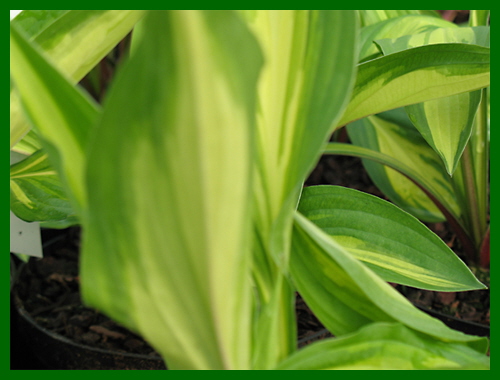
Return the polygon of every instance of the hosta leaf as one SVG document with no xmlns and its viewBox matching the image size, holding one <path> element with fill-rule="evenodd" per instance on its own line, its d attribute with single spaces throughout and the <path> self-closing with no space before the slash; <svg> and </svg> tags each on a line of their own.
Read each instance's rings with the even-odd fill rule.
<svg viewBox="0 0 500 380">
<path fill-rule="evenodd" d="M 354 11 L 250 11 L 245 14 L 265 53 L 266 61 L 259 84 L 258 132 L 260 168 L 263 184 L 269 204 L 277 209 L 274 213 L 274 218 L 279 212 L 282 205 L 291 193 L 295 194 L 303 179 L 314 166 L 320 154 L 320 150 L 331 131 L 332 126 L 340 117 L 347 105 L 354 84 L 357 40 L 357 19 Z"/>
<path fill-rule="evenodd" d="M 450 176 L 453 175 L 472 132 L 473 124 L 479 104 L 481 100 L 481 90 L 467 93 L 459 94 L 444 98 L 429 101 L 405 107 L 410 119 L 428 143 L 440 156 Z"/>
<path fill-rule="evenodd" d="M 68 196 L 74 203 L 77 214 L 85 204 L 84 182 L 83 174 L 85 162 L 85 150 L 87 146 L 89 133 L 99 115 L 99 108 L 91 98 L 79 88 L 73 85 L 35 48 L 11 24 L 10 45 L 10 64 L 11 74 L 15 81 L 21 97 L 25 112 L 29 115 L 31 122 L 38 132 L 43 135 L 45 151 L 49 153 L 49 158 L 60 176 L 63 182 L 69 189 Z"/>
<path fill-rule="evenodd" d="M 381 54 L 374 41 L 376 40 L 402 37 L 403 36 L 419 34 L 431 30 L 438 28 L 446 28 L 459 27 L 454 24 L 441 18 L 424 15 L 411 14 L 409 15 L 402 15 L 398 17 L 381 20 L 380 22 L 373 23 L 361 29 L 360 38 L 361 44 L 359 57 L 361 60 Z"/>
<path fill-rule="evenodd" d="M 276 369 L 283 370 L 407 370 L 432 369 L 490 369 L 490 358 L 462 344 L 451 344 L 438 341 L 417 333 L 400 324 L 394 323 L 375 323 L 366 326 L 356 332 L 346 336 L 318 341 L 292 355 L 279 365 Z"/>
<path fill-rule="evenodd" d="M 10 167 L 10 205 L 11 209 L 19 218 L 29 222 L 37 221 L 50 222 L 52 228 L 57 227 L 64 228 L 76 223 L 78 221 L 63 187 L 56 172 L 51 166 L 48 160 L 46 152 L 38 151 L 22 161 Z"/>
<path fill-rule="evenodd" d="M 291 270 L 292 277 L 301 295 L 319 320 L 336 336 L 351 333 L 372 322 L 398 322 L 413 330 L 444 342 L 466 343 L 480 352 L 485 353 L 488 345 L 487 339 L 467 335 L 449 328 L 440 321 L 431 317 L 414 307 L 409 301 L 390 285 L 384 281 L 366 266 L 300 213 L 296 213 L 292 241 Z"/>
<path fill-rule="evenodd" d="M 86 222 L 81 271 L 81 279 L 84 300 L 145 337 L 161 354 L 171 369 L 246 369 L 250 368 L 251 336 L 250 229 L 251 215 L 251 184 L 256 84 L 263 59 L 257 42 L 239 16 L 231 11 L 150 11 L 146 16 L 132 55 L 119 74 L 108 96 L 100 125 L 96 128 L 94 144 L 89 157 L 88 173 L 89 213 Z"/>
<path fill-rule="evenodd" d="M 481 98 L 481 90 L 434 100 L 423 103 L 407 106 L 406 110 L 413 123 L 432 148 L 440 155 L 449 174 L 453 174 L 463 151 L 471 134 L 475 115 Z M 411 36 L 407 36 L 396 39 L 387 39 L 376 41 L 385 55 L 406 49 L 429 44 L 452 43 L 466 43 L 489 47 L 489 27 L 476 27 L 472 28 L 442 28 L 426 33 L 422 33 Z"/>
<path fill-rule="evenodd" d="M 420 134 L 413 126 L 402 109 L 398 109 L 377 116 L 373 116 L 352 123 L 347 128 L 351 141 L 355 144 L 384 154 L 396 159 L 426 179 L 430 186 L 429 190 L 438 195 L 441 202 L 457 219 L 460 215 L 460 208 L 457 202 L 449 176 L 446 172 L 438 155 L 429 147 Z M 364 160 L 363 163 L 373 181 L 389 199 L 408 212 L 424 221 L 435 222 L 445 220 L 436 206 L 423 191 L 407 178 L 391 169 L 369 160 Z"/>
<path fill-rule="evenodd" d="M 144 11 L 128 10 L 81 10 L 59 11 L 24 11 L 10 23 L 15 26 L 43 52 L 63 74 L 69 78 L 74 85 L 86 74 L 122 39 L 127 35 L 142 16 Z M 23 114 L 19 102 L 19 96 L 15 88 L 11 87 L 10 102 L 10 140 L 11 148 L 29 131 L 30 127 Z"/>
<path fill-rule="evenodd" d="M 377 197 L 352 189 L 335 186 L 312 186 L 304 189 L 298 210 L 329 235 L 339 244 L 385 280 L 414 287 L 439 291 L 459 291 L 486 288 L 474 276 L 468 268 L 442 240 L 416 219 L 392 204 Z"/>
<path fill-rule="evenodd" d="M 267 10 L 259 11 L 243 11 L 244 17 L 259 41 L 264 53 L 265 61 L 258 87 L 257 132 L 257 173 L 254 191 L 257 208 L 255 225 L 256 240 L 260 242 L 254 253 L 256 268 L 253 275 L 257 286 L 259 320 L 257 324 L 254 352 L 255 365 L 259 368 L 271 368 L 293 350 L 296 344 L 294 298 L 294 291 L 283 279 L 283 274 L 288 271 L 289 239 L 293 217 L 304 178 L 316 163 L 333 125 L 339 119 L 349 100 L 355 77 L 357 46 L 357 17 L 354 11 Z"/>
<path fill-rule="evenodd" d="M 405 35 L 397 38 L 393 37 L 375 38 L 374 41 L 382 51 L 384 55 L 392 54 L 407 49 L 426 45 L 437 44 L 446 44 L 450 43 L 465 44 L 471 44 L 486 47 L 490 47 L 490 28 L 485 26 L 471 27 L 464 27 L 462 28 L 454 26 L 455 27 L 448 27 L 434 28 L 429 31 L 423 31 L 409 35 Z"/>
<path fill-rule="evenodd" d="M 490 78 L 489 63 L 489 49 L 477 45 L 457 44 L 440 44 L 417 47 L 385 56 L 360 64 L 352 98 L 341 120 L 337 125 L 339 127 L 367 116 L 396 108 L 466 92 L 480 89 L 488 86 Z"/>
</svg>

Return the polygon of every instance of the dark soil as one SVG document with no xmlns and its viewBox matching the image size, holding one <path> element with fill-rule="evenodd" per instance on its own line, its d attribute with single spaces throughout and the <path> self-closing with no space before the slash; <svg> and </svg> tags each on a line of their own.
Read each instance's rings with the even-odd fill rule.
<svg viewBox="0 0 500 380">
<path fill-rule="evenodd" d="M 159 357 L 153 348 L 140 337 L 118 325 L 96 310 L 82 306 L 79 293 L 78 260 L 80 233 L 78 226 L 61 231 L 51 230 L 43 230 L 45 245 L 43 259 L 31 259 L 22 272 L 16 291 L 29 314 L 42 326 L 75 342 L 103 349 Z M 400 286 L 394 286 L 417 306 L 424 310 L 432 310 L 467 321 L 472 321 L 489 327 L 489 290 L 454 293 L 434 292 Z M 383 194 L 376 188 L 363 168 L 359 159 L 341 156 L 323 156 L 305 185 L 331 184 L 345 186 L 364 191 L 383 198 Z M 296 308 L 299 347 L 301 347 L 313 341 L 332 336 L 313 314 L 298 294 Z M 460 248 L 446 223 L 428 225 L 454 249 Z M 485 284 L 489 285 L 489 271 L 482 270 L 475 273 Z"/>
<path fill-rule="evenodd" d="M 139 336 L 122 327 L 94 309 L 82 306 L 79 290 L 78 263 L 80 232 L 78 226 L 60 231 L 44 231 L 48 243 L 45 244 L 43 259 L 31 259 L 20 272 L 15 291 L 29 315 L 42 327 L 69 339 L 77 343 L 107 350 L 159 357 L 153 348 Z M 298 294 L 297 297 L 298 337 L 300 347 L 323 336 L 331 336 L 312 313 Z"/>
<path fill-rule="evenodd" d="M 56 235 L 45 244 L 43 259 L 31 259 L 20 272 L 18 284 L 15 289 L 17 294 L 22 301 L 26 310 L 35 321 L 45 328 L 79 343 L 109 350 L 147 355 L 159 356 L 143 339 L 118 325 L 96 310 L 83 306 L 80 296 L 78 260 L 79 252 L 80 230 L 77 226 L 68 229 L 56 232 Z M 47 234 L 55 231 L 43 231 Z"/>
</svg>

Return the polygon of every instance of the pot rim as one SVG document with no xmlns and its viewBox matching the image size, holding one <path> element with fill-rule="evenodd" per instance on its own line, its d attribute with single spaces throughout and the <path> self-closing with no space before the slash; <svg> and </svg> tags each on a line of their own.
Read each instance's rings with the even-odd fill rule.
<svg viewBox="0 0 500 380">
<path fill-rule="evenodd" d="M 123 351 L 117 351 L 104 349 L 83 344 L 76 342 L 50 330 L 45 328 L 35 321 L 24 307 L 23 302 L 18 295 L 15 286 L 12 292 L 16 309 L 20 316 L 30 324 L 40 331 L 52 338 L 66 344 L 82 349 L 104 354 L 115 355 L 144 360 L 163 361 L 163 360 L 160 356 L 139 354 Z"/>
</svg>

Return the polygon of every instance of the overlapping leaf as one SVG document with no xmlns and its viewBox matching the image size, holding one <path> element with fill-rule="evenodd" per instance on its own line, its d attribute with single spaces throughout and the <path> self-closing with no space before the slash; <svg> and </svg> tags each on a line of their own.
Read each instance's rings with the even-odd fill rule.
<svg viewBox="0 0 500 380">
<path fill-rule="evenodd" d="M 417 47 L 385 56 L 360 64 L 352 98 L 341 120 L 337 124 L 337 128 L 370 115 L 397 108 L 487 87 L 489 83 L 490 74 L 489 67 L 489 49 L 477 45 L 457 44 L 441 44 Z"/>
<path fill-rule="evenodd" d="M 406 110 L 414 124 L 429 144 L 441 157 L 449 174 L 453 174 L 457 166 L 458 162 L 471 134 L 474 119 L 481 97 L 480 90 L 468 93 L 458 94 L 450 97 L 438 99 L 418 104 L 407 106 Z M 489 27 L 476 27 L 472 28 L 440 28 L 430 32 L 407 36 L 396 39 L 385 39 L 376 41 L 385 55 L 411 48 L 425 45 L 447 43 L 465 43 L 489 47 Z"/>
<path fill-rule="evenodd" d="M 462 28 L 456 26 L 446 25 L 449 27 L 431 28 L 431 31 L 412 33 L 396 38 L 392 37 L 374 38 L 374 42 L 378 45 L 384 55 L 391 54 L 408 49 L 426 45 L 455 43 L 460 44 L 471 44 L 486 47 L 490 47 L 490 28 L 485 26 Z"/>
<path fill-rule="evenodd" d="M 297 204 L 303 179 L 315 164 L 331 129 L 347 105 L 354 81 L 357 39 L 357 19 L 354 11 L 281 11 L 244 11 L 243 15 L 259 40 L 265 55 L 265 64 L 259 82 L 257 120 L 257 176 L 254 188 L 257 209 L 256 220 L 256 240 L 254 277 L 259 295 L 256 330 L 255 360 L 257 368 L 270 368 L 295 348 L 294 291 L 283 278 L 288 269 L 289 241 L 293 212 Z"/>
<path fill-rule="evenodd" d="M 418 34 L 438 28 L 447 28 L 456 27 L 458 30 L 458 26 L 439 17 L 434 17 L 426 15 L 409 14 L 391 18 L 383 18 L 378 22 L 373 22 L 361 29 L 360 38 L 361 43 L 360 50 L 359 59 L 364 60 L 369 58 L 373 58 L 380 55 L 379 50 L 373 41 L 377 40 L 390 38 L 392 39 L 404 36 Z"/>
<path fill-rule="evenodd" d="M 120 40 L 124 38 L 143 15 L 142 11 L 116 10 L 102 10 L 40 11 L 24 11 L 18 16 L 11 23 L 44 52 L 59 70 L 70 78 L 72 83 L 76 83 L 96 65 Z M 19 96 L 15 87 L 11 86 L 10 103 L 10 141 L 11 149 L 29 131 L 30 127 L 23 114 L 19 101 Z M 27 146 L 20 146 L 19 150 L 28 153 L 32 153 Z"/>
<path fill-rule="evenodd" d="M 274 218 L 279 213 L 282 205 L 289 196 L 297 191 L 297 187 L 312 168 L 320 155 L 320 150 L 331 129 L 347 105 L 352 90 L 355 71 L 356 32 L 357 26 L 355 13 L 351 11 L 250 11 L 245 14 L 264 51 L 266 62 L 259 83 L 258 129 L 259 165 L 265 194 L 269 199 L 268 203 L 277 210 L 271 210 Z"/>
<path fill-rule="evenodd" d="M 460 214 L 460 207 L 455 195 L 451 181 L 443 166 L 439 156 L 431 149 L 411 123 L 402 109 L 398 109 L 354 122 L 347 127 L 349 135 L 353 144 L 382 153 L 397 160 L 414 171 L 420 178 L 424 178 L 428 188 L 450 212 L 458 218 Z M 444 217 L 436 206 L 423 191 L 407 178 L 395 171 L 371 160 L 364 160 L 363 163 L 373 181 L 389 199 L 408 212 L 422 220 L 430 222 L 443 221 Z"/>
<path fill-rule="evenodd" d="M 134 52 L 111 90 L 89 159 L 88 176 L 89 208 L 81 270 L 84 300 L 130 328 L 138 331 L 163 355 L 170 369 L 246 369 L 250 368 L 251 336 L 250 237 L 251 207 L 250 203 L 256 85 L 262 59 L 257 42 L 237 14 L 230 11 L 153 11 L 146 16 Z"/>
<path fill-rule="evenodd" d="M 374 196 L 356 190 L 335 186 L 312 186 L 304 189 L 298 209 L 305 216 L 333 238 L 339 244 L 385 280 L 419 288 L 440 291 L 460 291 L 485 288 L 477 280 L 468 268 L 442 240 L 416 219 L 392 204 Z"/>
<path fill-rule="evenodd" d="M 440 321 L 420 311 L 398 292 L 340 246 L 330 237 L 298 212 L 295 219 L 292 244 L 291 269 L 293 279 L 300 293 L 320 321 L 336 336 L 352 333 L 360 328 L 373 322 L 398 322 L 413 330 L 444 342 L 454 342 L 468 345 L 480 352 L 485 353 L 488 345 L 487 339 L 467 335 L 449 328 Z"/>
<path fill-rule="evenodd" d="M 72 201 L 77 213 L 85 206 L 86 198 L 84 187 L 85 151 L 87 147 L 89 134 L 99 116 L 99 107 L 86 93 L 72 84 L 36 49 L 25 39 L 15 26 L 11 25 L 10 44 L 10 67 L 12 76 L 20 93 L 25 112 L 29 115 L 30 121 L 39 133 L 43 135 L 45 151 L 49 154 L 50 161 L 69 190 L 67 194 Z"/>
<path fill-rule="evenodd" d="M 296 353 L 280 364 L 276 369 L 285 370 L 410 370 L 435 369 L 481 369 L 486 370 L 490 368 L 490 361 L 488 357 L 462 344 L 453 344 L 435 341 L 413 331 L 398 323 L 373 323 L 352 334 L 339 338 L 328 339 L 316 342 Z"/>
</svg>

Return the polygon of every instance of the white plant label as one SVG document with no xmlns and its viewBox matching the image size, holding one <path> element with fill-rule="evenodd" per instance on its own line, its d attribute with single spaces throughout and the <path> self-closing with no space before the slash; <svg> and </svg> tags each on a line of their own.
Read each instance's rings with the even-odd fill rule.
<svg viewBox="0 0 500 380">
<path fill-rule="evenodd" d="M 40 224 L 37 222 L 26 222 L 20 219 L 11 211 L 10 214 L 10 252 L 18 254 L 21 254 L 38 257 L 43 257 L 40 228 Z M 11 165 L 27 157 L 16 152 L 10 151 L 10 163 Z"/>
<path fill-rule="evenodd" d="M 43 257 L 42 249 L 40 227 L 39 222 L 34 222 L 28 223 L 16 217 L 14 213 L 10 212 L 10 252 L 20 254 L 38 257 Z"/>
</svg>

